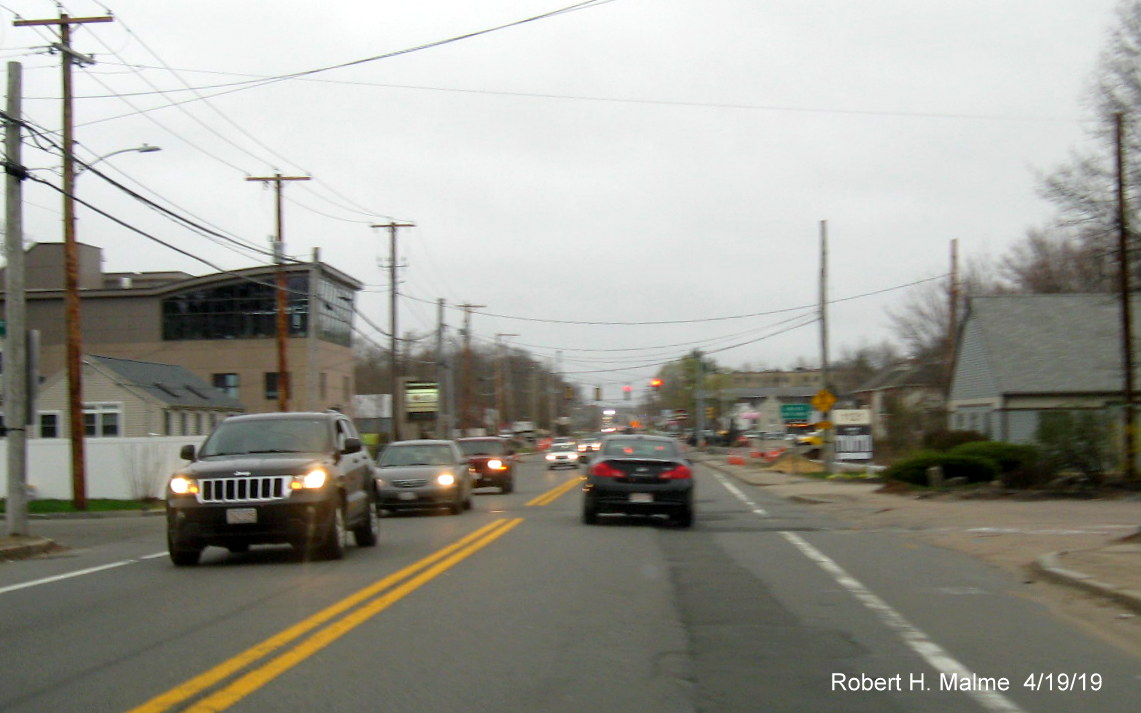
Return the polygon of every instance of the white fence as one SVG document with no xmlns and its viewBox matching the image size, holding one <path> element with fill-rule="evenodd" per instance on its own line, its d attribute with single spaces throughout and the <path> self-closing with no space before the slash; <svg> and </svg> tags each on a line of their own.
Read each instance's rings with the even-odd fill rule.
<svg viewBox="0 0 1141 713">
<path fill-rule="evenodd" d="M 188 444 L 201 445 L 204 436 L 172 436 L 136 438 L 91 438 L 85 440 L 86 492 L 88 498 L 139 499 L 150 497 L 163 497 L 166 479 L 185 462 L 178 456 L 182 446 Z M 34 498 L 72 500 L 70 440 L 66 439 L 28 439 L 27 483 L 34 488 Z M 7 441 L 0 438 L 0 483 L 7 496 Z"/>
</svg>

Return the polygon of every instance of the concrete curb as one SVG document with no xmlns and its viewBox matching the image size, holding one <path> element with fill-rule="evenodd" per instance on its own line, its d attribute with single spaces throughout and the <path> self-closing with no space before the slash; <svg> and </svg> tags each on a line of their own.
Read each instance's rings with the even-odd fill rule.
<svg viewBox="0 0 1141 713">
<path fill-rule="evenodd" d="M 31 537 L 27 542 L 11 545 L 0 546 L 0 561 L 23 559 L 45 553 L 53 549 L 58 545 L 52 540 L 47 538 Z"/>
<path fill-rule="evenodd" d="M 1031 569 L 1053 582 L 1073 587 L 1105 598 L 1141 614 L 1141 592 L 1120 588 L 1096 579 L 1090 575 L 1063 567 L 1060 563 L 1061 552 L 1043 554 L 1032 563 Z"/>
</svg>

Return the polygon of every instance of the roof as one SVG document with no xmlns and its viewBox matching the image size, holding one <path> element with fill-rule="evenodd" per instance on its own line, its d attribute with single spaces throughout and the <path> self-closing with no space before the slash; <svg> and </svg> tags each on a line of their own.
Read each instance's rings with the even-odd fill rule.
<svg viewBox="0 0 1141 713">
<path fill-rule="evenodd" d="M 1000 393 L 1099 393 L 1120 391 L 1123 383 L 1123 366 L 1119 300 L 1114 294 L 1054 294 L 986 296 L 971 298 L 964 334 L 979 340 Z M 1138 329 L 1136 308 L 1134 310 L 1134 332 Z"/>
<path fill-rule="evenodd" d="M 184 367 L 176 365 L 90 355 L 85 358 L 90 365 L 115 375 L 120 384 L 145 392 L 154 399 L 171 406 L 242 411 L 246 409 L 241 402 L 207 383 Z"/>
<path fill-rule="evenodd" d="M 851 392 L 856 393 L 906 387 L 938 387 L 943 376 L 944 365 L 940 363 L 919 363 L 907 361 L 891 365 L 880 370 Z"/>
</svg>

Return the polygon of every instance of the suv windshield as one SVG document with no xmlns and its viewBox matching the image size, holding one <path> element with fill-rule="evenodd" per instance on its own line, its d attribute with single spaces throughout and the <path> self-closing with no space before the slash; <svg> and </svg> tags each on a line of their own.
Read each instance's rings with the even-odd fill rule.
<svg viewBox="0 0 1141 713">
<path fill-rule="evenodd" d="M 318 419 L 266 419 L 262 420 L 240 420 L 223 422 L 205 442 L 200 452 L 201 457 L 263 453 L 294 453 L 323 452 L 331 450 L 332 445 L 327 421 Z"/>
<path fill-rule="evenodd" d="M 505 455 L 506 448 L 503 441 L 498 440 L 488 439 L 489 440 L 459 441 L 460 447 L 465 456 L 490 455 Z"/>
<path fill-rule="evenodd" d="M 378 463 L 380 467 L 388 467 L 422 465 L 454 465 L 454 459 L 453 452 L 445 445 L 403 445 L 395 444 L 385 449 L 380 458 Z"/>
</svg>

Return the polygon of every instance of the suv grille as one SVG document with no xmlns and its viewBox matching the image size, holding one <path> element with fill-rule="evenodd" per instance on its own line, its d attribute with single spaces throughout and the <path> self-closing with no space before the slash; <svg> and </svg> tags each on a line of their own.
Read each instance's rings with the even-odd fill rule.
<svg viewBox="0 0 1141 713">
<path fill-rule="evenodd" d="M 288 482 L 292 480 L 292 476 L 276 476 L 215 478 L 200 480 L 199 501 L 205 503 L 219 503 L 281 500 L 289 496 Z"/>
</svg>

